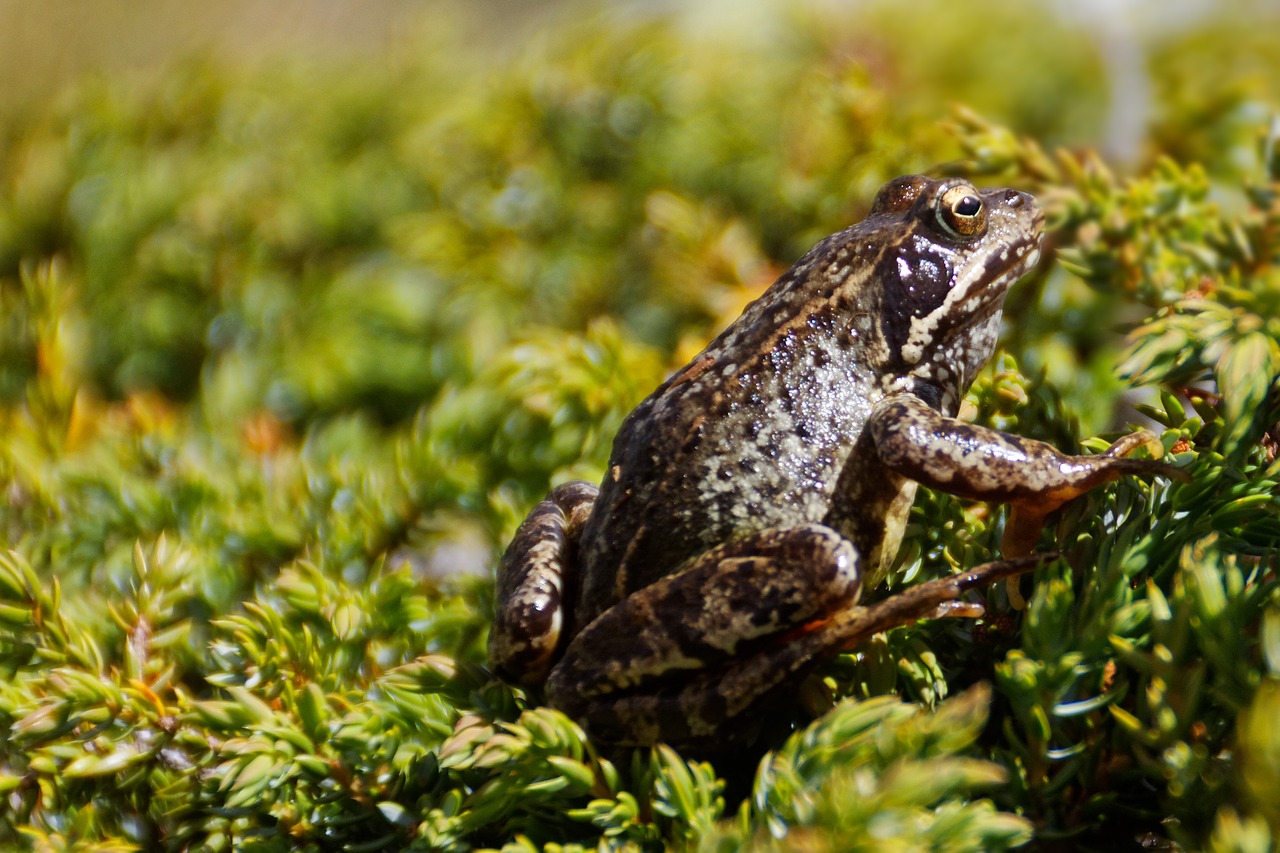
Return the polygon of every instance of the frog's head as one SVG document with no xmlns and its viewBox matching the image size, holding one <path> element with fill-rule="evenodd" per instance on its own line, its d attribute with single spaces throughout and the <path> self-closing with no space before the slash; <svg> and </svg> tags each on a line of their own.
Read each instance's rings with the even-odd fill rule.
<svg viewBox="0 0 1280 853">
<path fill-rule="evenodd" d="M 934 180 L 921 176 L 906 176 L 893 180 L 879 191 L 866 223 L 891 238 L 881 241 L 875 277 L 880 289 L 883 339 L 896 374 L 920 389 L 932 389 L 943 408 L 952 409 L 994 350 L 1004 298 L 1009 287 L 1037 263 L 1044 218 L 1032 196 L 1009 189 L 978 189 L 960 178 Z"/>
</svg>

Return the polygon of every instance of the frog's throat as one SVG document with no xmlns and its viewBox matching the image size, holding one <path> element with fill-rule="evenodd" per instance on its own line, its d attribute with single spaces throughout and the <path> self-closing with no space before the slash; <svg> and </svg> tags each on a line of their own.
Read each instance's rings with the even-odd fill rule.
<svg viewBox="0 0 1280 853">
<path fill-rule="evenodd" d="M 1013 262 L 1003 271 L 992 277 L 987 264 L 975 264 L 968 267 L 940 305 L 925 316 L 911 318 L 908 338 L 901 348 L 901 357 L 908 366 L 920 364 L 926 351 L 938 343 L 945 336 L 950 319 L 958 316 L 973 317 L 998 310 L 1009 287 L 1037 264 L 1040 256 L 1039 242 L 1029 243 L 1015 247 Z M 972 300 L 974 305 L 965 305 Z"/>
</svg>

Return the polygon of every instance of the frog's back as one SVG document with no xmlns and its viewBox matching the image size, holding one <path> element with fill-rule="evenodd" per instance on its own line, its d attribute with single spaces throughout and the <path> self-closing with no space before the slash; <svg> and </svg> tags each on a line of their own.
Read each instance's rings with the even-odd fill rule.
<svg viewBox="0 0 1280 853">
<path fill-rule="evenodd" d="M 687 559 L 745 532 L 823 520 L 839 474 L 861 434 L 872 407 L 882 394 L 859 338 L 855 314 L 869 315 L 871 306 L 854 304 L 858 290 L 824 285 L 832 277 L 848 278 L 848 250 L 855 228 L 825 240 L 755 302 L 724 333 L 634 410 L 620 428 L 600 494 L 581 543 L 586 586 L 579 593 L 579 612 L 588 618 L 629 593 L 677 569 Z"/>
</svg>

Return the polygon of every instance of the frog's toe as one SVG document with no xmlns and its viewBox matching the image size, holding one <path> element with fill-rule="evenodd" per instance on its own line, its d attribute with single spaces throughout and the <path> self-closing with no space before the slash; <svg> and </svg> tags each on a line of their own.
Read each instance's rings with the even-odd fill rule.
<svg viewBox="0 0 1280 853">
<path fill-rule="evenodd" d="M 1185 470 L 1165 462 L 1158 461 L 1165 455 L 1164 447 L 1158 436 L 1149 429 L 1141 429 L 1119 439 L 1101 455 L 1110 460 L 1109 470 L 1115 473 L 1115 478 L 1124 475 L 1133 475 L 1147 478 L 1162 477 L 1183 482 L 1190 482 L 1192 478 Z M 1142 448 L 1146 448 L 1151 459 L 1130 459 L 1126 457 Z"/>
<path fill-rule="evenodd" d="M 1110 457 L 1125 457 L 1139 449 L 1145 447 L 1153 459 L 1160 459 L 1164 453 L 1163 445 L 1156 434 L 1148 429 L 1141 429 L 1122 437 L 1112 444 L 1103 455 Z"/>
<path fill-rule="evenodd" d="M 1129 475 L 1141 477 L 1146 479 L 1163 478 L 1174 480 L 1183 483 L 1189 483 L 1193 479 L 1189 472 L 1182 468 L 1168 463 L 1152 460 L 1140 459 L 1116 459 L 1112 469 L 1116 475 L 1115 480 L 1124 475 Z"/>
</svg>

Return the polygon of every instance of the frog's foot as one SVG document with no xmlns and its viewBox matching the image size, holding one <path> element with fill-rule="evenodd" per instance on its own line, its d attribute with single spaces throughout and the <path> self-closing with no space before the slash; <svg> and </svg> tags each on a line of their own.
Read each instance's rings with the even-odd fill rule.
<svg viewBox="0 0 1280 853">
<path fill-rule="evenodd" d="M 600 615 L 571 640 L 546 682 L 547 701 L 581 722 L 598 741 L 630 744 L 715 742 L 722 740 L 722 730 L 783 683 L 788 683 L 802 661 L 787 668 L 772 668 L 766 651 L 797 627 L 852 607 L 860 588 L 858 558 L 852 545 L 828 526 L 814 524 L 750 534 L 708 551 L 674 574 L 636 592 Z"/>
<path fill-rule="evenodd" d="M 838 645 L 838 650 L 852 649 L 873 634 L 924 619 L 948 617 L 979 618 L 986 614 L 982 603 L 960 600 L 966 591 L 988 586 L 1001 579 L 1012 579 L 1058 557 L 1056 552 L 1043 552 L 1031 556 L 989 562 L 964 572 L 916 585 L 875 604 L 854 608 L 839 614 L 822 629 L 827 633 L 819 642 L 829 645 Z"/>
<path fill-rule="evenodd" d="M 489 636 L 489 660 L 496 671 L 509 681 L 530 685 L 540 684 L 546 678 L 560 642 L 564 614 L 563 593 L 570 574 L 574 547 L 598 494 L 598 488 L 592 483 L 574 481 L 557 486 L 527 516 L 503 556 L 498 573 L 496 616 Z"/>
<path fill-rule="evenodd" d="M 1121 438 L 1102 454 L 1091 456 L 1058 456 L 1054 466 L 1044 468 L 1035 474 L 1037 488 L 1010 498 L 1011 512 L 1002 543 L 1002 553 L 1009 558 L 1024 556 L 1030 553 L 1037 541 L 1046 516 L 1068 502 L 1103 484 L 1119 480 L 1122 476 L 1165 477 L 1189 483 L 1190 476 L 1182 469 L 1156 460 L 1163 455 L 1163 447 L 1153 432 L 1144 429 Z M 1128 454 L 1146 446 L 1154 459 L 1127 459 Z"/>
<path fill-rule="evenodd" d="M 1048 515 L 1066 503 L 1101 485 L 1118 480 L 1124 476 L 1163 477 L 1189 483 L 1191 477 L 1182 469 L 1156 460 L 1163 456 L 1163 447 L 1156 434 L 1144 429 L 1120 438 L 1104 453 L 1093 456 L 1075 456 L 1061 457 L 1057 469 L 1041 475 L 1043 486 L 1041 490 L 1018 496 L 1010 501 L 1010 512 L 1006 522 L 1001 551 L 1005 557 L 1015 558 L 1030 554 L 1038 541 Z M 1014 609 L 1023 610 L 1027 606 L 1016 578 L 1011 578 L 1007 585 L 1009 599 Z M 1153 459 L 1129 459 L 1129 454 L 1145 446 Z"/>
</svg>

